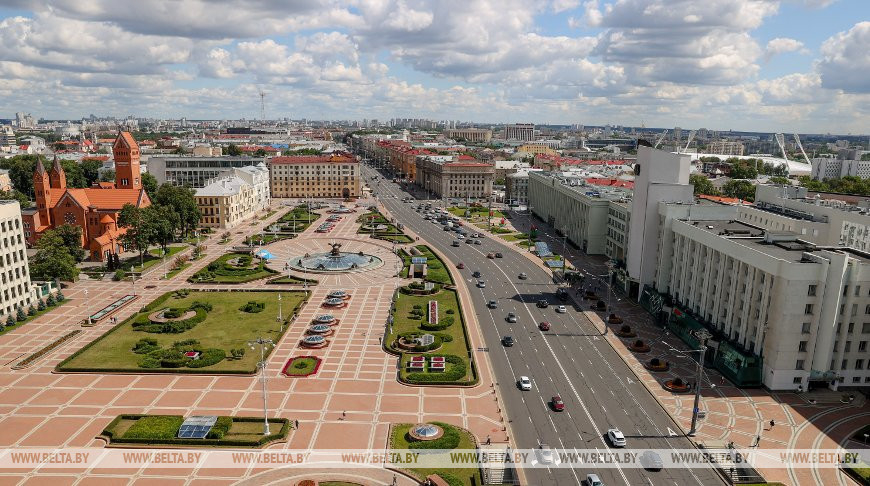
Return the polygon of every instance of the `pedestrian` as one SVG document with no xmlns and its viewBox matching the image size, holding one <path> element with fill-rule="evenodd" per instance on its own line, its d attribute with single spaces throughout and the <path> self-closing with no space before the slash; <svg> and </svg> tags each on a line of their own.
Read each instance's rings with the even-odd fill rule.
<svg viewBox="0 0 870 486">
<path fill-rule="evenodd" d="M 382 337 L 379 336 L 378 339 L 379 345 L 383 344 L 382 343 Z"/>
<path fill-rule="evenodd" d="M 770 425 L 770 429 L 772 430 L 773 426 L 774 428 L 775 423 L 774 419 L 771 419 L 769 423 Z"/>
<path fill-rule="evenodd" d="M 297 431 L 299 428 L 299 421 L 300 420 L 296 419 L 294 425 L 294 427 Z"/>
<path fill-rule="evenodd" d="M 757 435 L 755 439 L 754 444 L 753 443 L 752 447 L 758 447 L 760 443 L 761 437 L 760 435 Z"/>
<path fill-rule="evenodd" d="M 343 419 L 346 418 L 346 411 L 343 411 L 342 413 L 342 417 Z"/>
<path fill-rule="evenodd" d="M 489 445 L 491 444 L 491 436 L 489 435 L 487 435 L 486 440 L 486 444 Z"/>
</svg>

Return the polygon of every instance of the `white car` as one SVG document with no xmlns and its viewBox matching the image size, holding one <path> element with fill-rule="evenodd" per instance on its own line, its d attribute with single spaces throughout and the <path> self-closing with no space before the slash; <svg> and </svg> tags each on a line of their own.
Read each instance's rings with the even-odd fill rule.
<svg viewBox="0 0 870 486">
<path fill-rule="evenodd" d="M 612 428 L 607 430 L 607 436 L 610 443 L 613 447 L 626 447 L 626 440 L 624 434 L 617 428 Z"/>
<path fill-rule="evenodd" d="M 563 305 L 559 305 L 555 309 L 557 313 L 565 313 L 567 312 L 567 308 Z"/>
<path fill-rule="evenodd" d="M 603 483 L 597 475 L 598 474 L 591 473 L 586 476 L 586 485 L 589 486 L 604 486 Z"/>
<path fill-rule="evenodd" d="M 541 464 L 553 464 L 555 461 L 555 457 L 552 450 L 549 445 L 541 444 L 539 448 L 536 453 Z"/>
<path fill-rule="evenodd" d="M 526 376 L 521 376 L 518 382 L 518 387 L 519 385 L 520 390 L 527 391 L 531 390 L 532 384 L 530 378 Z"/>
<path fill-rule="evenodd" d="M 477 283 L 477 286 L 480 288 L 485 288 L 486 286 L 485 281 L 481 280 L 480 279 Z"/>
</svg>

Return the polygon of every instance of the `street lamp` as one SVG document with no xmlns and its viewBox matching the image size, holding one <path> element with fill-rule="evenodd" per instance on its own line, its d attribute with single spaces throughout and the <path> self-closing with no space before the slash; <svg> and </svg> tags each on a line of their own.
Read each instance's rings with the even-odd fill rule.
<svg viewBox="0 0 870 486">
<path fill-rule="evenodd" d="M 270 339 L 259 337 L 254 341 L 249 341 L 248 344 L 253 351 L 256 345 L 260 345 L 261 356 L 260 360 L 257 364 L 257 367 L 261 370 L 263 398 L 264 420 L 264 436 L 270 435 L 270 430 L 268 421 L 267 402 L 267 389 L 266 380 L 267 382 L 266 370 L 265 351 L 267 347 L 274 347 L 274 342 Z"/>
<path fill-rule="evenodd" d="M 89 290 L 85 288 L 84 292 L 85 296 L 85 304 L 87 316 L 87 321 L 89 326 L 92 325 L 91 316 L 89 312 L 89 306 L 90 308 L 88 297 Z"/>
<path fill-rule="evenodd" d="M 699 349 L 682 351 L 672 348 L 669 350 L 682 354 L 699 352 L 699 358 L 697 362 L 697 371 L 695 385 L 695 392 L 691 424 L 690 429 L 686 436 L 695 436 L 697 429 L 697 423 L 699 412 L 701 384 L 703 377 L 703 369 L 705 356 L 707 348 L 706 341 L 713 335 L 702 329 L 692 334 L 700 341 L 701 345 Z"/>
<path fill-rule="evenodd" d="M 166 280 L 168 276 L 167 271 L 166 265 L 166 261 L 167 249 L 163 248 L 163 262 L 162 262 L 164 273 L 164 280 Z"/>
<path fill-rule="evenodd" d="M 283 326 L 284 328 L 282 313 L 282 298 L 280 292 L 277 297 L 278 303 L 278 311 L 277 320 L 281 325 L 281 331 L 283 334 Z"/>
</svg>

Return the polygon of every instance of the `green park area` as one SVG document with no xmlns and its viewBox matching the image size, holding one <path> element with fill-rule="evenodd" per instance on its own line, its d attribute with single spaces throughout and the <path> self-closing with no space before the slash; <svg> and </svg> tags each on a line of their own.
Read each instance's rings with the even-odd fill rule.
<svg viewBox="0 0 870 486">
<path fill-rule="evenodd" d="M 432 450 L 440 450 L 449 451 L 460 450 L 475 451 L 477 446 L 470 432 L 464 429 L 442 422 L 430 422 L 442 428 L 444 434 L 439 438 L 428 441 L 417 441 L 410 436 L 409 432 L 415 424 L 402 423 L 393 425 L 390 438 L 390 445 L 392 450 L 418 450 L 422 453 L 433 454 Z M 470 486 L 483 484 L 479 468 L 441 468 L 437 469 L 421 468 L 406 469 L 408 472 L 422 482 L 428 475 L 437 474 L 451 486 Z M 427 461 L 431 458 L 437 459 L 439 455 L 427 456 Z M 439 454 L 447 456 L 451 452 L 444 452 Z M 445 456 L 445 461 L 449 463 L 449 458 Z"/>
<path fill-rule="evenodd" d="M 483 219 L 487 219 L 487 216 L 490 211 L 487 206 L 473 206 L 468 207 L 458 206 L 448 208 L 448 211 L 453 215 L 459 217 L 467 217 L 472 220 Z M 494 209 L 491 212 L 493 218 L 501 218 L 505 216 L 501 211 Z"/>
<path fill-rule="evenodd" d="M 369 234 L 373 238 L 380 239 L 386 241 L 400 243 L 411 243 L 413 240 L 408 236 L 401 232 L 395 225 L 391 223 L 377 210 L 371 207 L 369 211 L 359 216 L 356 221 L 361 225 L 357 231 L 358 234 Z"/>
<path fill-rule="evenodd" d="M 208 292 L 183 289 L 164 294 L 59 364 L 57 370 L 61 372 L 212 373 L 248 374 L 255 372 L 260 350 L 251 353 L 248 342 L 261 337 L 279 341 L 281 334 L 281 325 L 275 321 L 278 313 L 278 291 L 228 291 Z M 298 312 L 307 297 L 307 291 L 282 291 L 282 315 L 286 318 Z"/>
<path fill-rule="evenodd" d="M 232 252 L 219 257 L 191 276 L 188 281 L 192 283 L 246 283 L 274 275 L 278 272 L 265 266 L 265 261 L 248 253 L 238 252 Z"/>
<path fill-rule="evenodd" d="M 418 256 L 427 257 L 427 274 L 424 280 L 445 285 L 453 284 L 452 278 L 443 261 L 434 254 L 428 246 L 424 245 L 416 245 L 413 250 L 401 249 L 400 254 L 404 265 L 399 277 L 407 278 L 411 263 L 411 258 Z"/>
<path fill-rule="evenodd" d="M 303 232 L 312 224 L 320 218 L 319 214 L 309 210 L 306 205 L 302 204 L 290 210 L 278 219 L 277 222 L 282 231 L 297 233 Z"/>
<path fill-rule="evenodd" d="M 101 435 L 109 439 L 109 444 L 123 447 L 155 445 L 185 447 L 226 447 L 259 448 L 276 441 L 285 439 L 291 428 L 291 420 L 284 418 L 269 418 L 270 435 L 263 435 L 264 422 L 262 417 L 241 417 L 219 416 L 216 423 L 212 426 L 205 438 L 178 438 L 178 432 L 185 419 L 179 415 L 119 415 L 103 431 Z"/>
<path fill-rule="evenodd" d="M 413 284 L 399 289 L 392 313 L 393 323 L 389 330 L 385 342 L 389 350 L 401 355 L 399 378 L 406 383 L 419 384 L 436 384 L 471 385 L 477 382 L 476 371 L 469 359 L 470 348 L 464 321 L 461 315 L 458 298 L 455 291 L 441 288 L 437 285 L 431 290 L 435 293 L 425 294 L 422 284 Z M 421 355 L 427 357 L 444 357 L 446 362 L 444 370 L 434 371 L 427 367 L 423 370 L 409 371 L 408 364 L 412 357 Z M 432 323 L 429 318 L 431 300 L 437 302 L 437 316 Z M 430 344 L 420 343 L 416 340 L 427 334 L 434 338 Z"/>
</svg>

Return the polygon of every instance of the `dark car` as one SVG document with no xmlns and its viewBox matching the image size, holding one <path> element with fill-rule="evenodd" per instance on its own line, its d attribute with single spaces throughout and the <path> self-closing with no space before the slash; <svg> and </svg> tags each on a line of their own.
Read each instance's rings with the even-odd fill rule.
<svg viewBox="0 0 870 486">
<path fill-rule="evenodd" d="M 490 300 L 487 305 L 489 309 L 494 309 L 498 307 L 498 305 L 497 301 L 494 300 Z"/>
<path fill-rule="evenodd" d="M 497 252 L 495 255 L 496 258 L 503 258 L 503 256 L 501 252 Z"/>
<path fill-rule="evenodd" d="M 477 278 L 481 277 L 481 272 L 479 271 L 474 271 L 472 275 L 473 278 Z"/>
<path fill-rule="evenodd" d="M 551 326 L 550 327 L 550 323 L 545 321 L 541 321 L 538 326 L 541 331 L 549 331 Z"/>
<path fill-rule="evenodd" d="M 506 347 L 511 347 L 513 346 L 515 342 L 512 336 L 504 336 L 502 339 L 502 344 Z"/>
<path fill-rule="evenodd" d="M 557 296 L 560 300 L 564 301 L 568 299 L 569 295 L 567 290 L 564 288 L 559 288 L 557 291 Z"/>
<path fill-rule="evenodd" d="M 548 306 L 549 305 L 547 300 L 542 299 L 537 301 L 536 306 L 539 308 L 547 308 Z"/>
<path fill-rule="evenodd" d="M 465 267 L 464 263 L 461 262 L 457 264 L 457 268 L 460 269 L 464 269 Z"/>
</svg>

